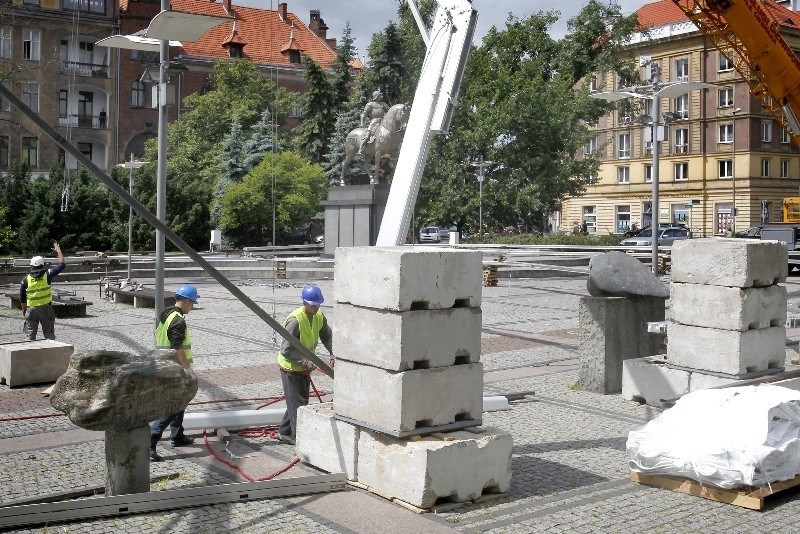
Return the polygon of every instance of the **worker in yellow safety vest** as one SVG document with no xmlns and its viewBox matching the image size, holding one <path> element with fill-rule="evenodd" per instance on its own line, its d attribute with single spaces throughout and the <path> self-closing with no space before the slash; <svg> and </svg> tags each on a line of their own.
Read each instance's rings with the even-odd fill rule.
<svg viewBox="0 0 800 534">
<path fill-rule="evenodd" d="M 175 296 L 176 300 L 175 305 L 164 310 L 160 316 L 158 325 L 155 331 L 155 340 L 156 348 L 167 350 L 172 349 L 176 351 L 179 363 L 186 369 L 191 368 L 193 359 L 190 333 L 184 318 L 194 307 L 198 300 L 198 293 L 195 286 L 186 284 L 180 287 L 176 292 Z M 165 429 L 169 426 L 172 444 L 175 448 L 192 444 L 195 440 L 185 435 L 183 426 L 184 410 L 177 413 L 169 415 L 151 423 L 151 438 L 150 457 L 151 461 L 158 462 L 163 460 L 156 450 L 157 443 L 161 438 Z"/>
<path fill-rule="evenodd" d="M 52 306 L 52 291 L 51 287 L 52 281 L 66 266 L 64 257 L 59 244 L 54 242 L 53 249 L 57 255 L 58 262 L 56 266 L 46 269 L 43 256 L 34 256 L 30 262 L 30 272 L 22 281 L 20 285 L 20 298 L 21 308 L 24 318 L 24 325 L 23 330 L 28 340 L 35 340 L 37 335 L 40 324 L 44 338 L 55 340 L 54 328 L 55 318 Z"/>
<path fill-rule="evenodd" d="M 278 439 L 291 444 L 295 443 L 297 413 L 298 407 L 308 405 L 311 385 L 310 373 L 316 367 L 311 361 L 303 357 L 287 340 L 283 340 L 278 358 L 278 363 L 281 369 L 281 378 L 286 405 L 286 410 L 278 430 Z M 325 301 L 321 290 L 317 285 L 311 284 L 303 288 L 301 296 L 303 305 L 292 312 L 284 322 L 284 328 L 313 353 L 320 339 L 331 356 L 330 365 L 334 364 L 332 344 L 333 338 L 332 331 L 319 307 Z"/>
</svg>

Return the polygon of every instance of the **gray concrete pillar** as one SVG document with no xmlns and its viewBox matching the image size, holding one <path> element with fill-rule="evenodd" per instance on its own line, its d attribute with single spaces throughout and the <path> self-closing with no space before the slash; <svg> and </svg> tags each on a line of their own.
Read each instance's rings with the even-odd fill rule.
<svg viewBox="0 0 800 534">
<path fill-rule="evenodd" d="M 105 430 L 106 484 L 106 496 L 150 492 L 150 461 L 149 457 L 150 437 L 150 426 L 144 426 L 124 431 Z"/>
<path fill-rule="evenodd" d="M 647 322 L 665 321 L 665 299 L 658 297 L 639 297 L 634 299 L 625 297 L 581 297 L 579 305 L 579 322 L 580 332 L 579 355 L 580 360 L 578 385 L 581 390 L 591 391 L 606 394 L 622 392 L 622 362 L 628 359 L 657 355 L 663 342 L 663 335 L 647 333 Z"/>
</svg>

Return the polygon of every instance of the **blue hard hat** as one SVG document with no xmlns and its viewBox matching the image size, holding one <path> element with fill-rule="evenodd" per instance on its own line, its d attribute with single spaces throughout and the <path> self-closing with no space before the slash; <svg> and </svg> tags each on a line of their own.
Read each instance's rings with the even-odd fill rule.
<svg viewBox="0 0 800 534">
<path fill-rule="evenodd" d="M 184 298 L 190 300 L 196 304 L 198 300 L 198 293 L 196 287 L 192 285 L 188 284 L 180 287 L 175 293 L 176 297 Z"/>
<path fill-rule="evenodd" d="M 303 288 L 301 297 L 304 303 L 308 304 L 312 306 L 320 306 L 324 302 L 324 298 L 321 290 L 318 285 L 310 284 Z"/>
</svg>

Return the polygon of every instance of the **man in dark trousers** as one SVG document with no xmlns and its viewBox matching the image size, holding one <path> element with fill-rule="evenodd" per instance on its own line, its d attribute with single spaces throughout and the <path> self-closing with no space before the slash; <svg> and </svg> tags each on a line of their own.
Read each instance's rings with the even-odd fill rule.
<svg viewBox="0 0 800 534">
<path fill-rule="evenodd" d="M 295 348 L 290 345 L 288 341 L 283 340 L 278 358 L 278 363 L 281 369 L 281 377 L 286 405 L 286 410 L 278 430 L 278 439 L 290 444 L 295 444 L 297 411 L 300 406 L 308 405 L 311 385 L 310 375 L 315 366 L 311 361 L 301 356 Z M 321 290 L 316 284 L 305 285 L 301 295 L 303 305 L 290 313 L 283 325 L 285 329 L 313 353 L 320 339 L 332 358 L 329 365 L 333 366 L 332 331 L 319 307 L 325 301 Z"/>
<path fill-rule="evenodd" d="M 44 259 L 41 255 L 33 257 L 30 263 L 31 271 L 22 281 L 20 285 L 20 298 L 21 308 L 24 318 L 24 333 L 29 340 L 35 340 L 38 332 L 39 325 L 41 324 L 43 335 L 45 339 L 55 340 L 54 328 L 55 318 L 52 306 L 52 292 L 51 285 L 52 281 L 65 267 L 65 260 L 59 244 L 54 242 L 53 249 L 58 257 L 58 264 L 48 269 L 44 267 Z"/>
<path fill-rule="evenodd" d="M 179 363 L 186 369 L 190 368 L 193 362 L 190 333 L 185 321 L 184 316 L 192 310 L 198 299 L 197 289 L 192 285 L 183 285 L 176 292 L 175 296 L 176 300 L 175 305 L 164 310 L 161 315 L 155 333 L 156 349 L 174 349 L 177 353 Z M 175 448 L 192 444 L 195 439 L 185 436 L 183 426 L 184 410 L 177 413 L 172 414 L 151 423 L 151 437 L 150 460 L 158 463 L 164 459 L 156 452 L 156 447 L 165 429 L 169 426 L 172 444 Z"/>
</svg>

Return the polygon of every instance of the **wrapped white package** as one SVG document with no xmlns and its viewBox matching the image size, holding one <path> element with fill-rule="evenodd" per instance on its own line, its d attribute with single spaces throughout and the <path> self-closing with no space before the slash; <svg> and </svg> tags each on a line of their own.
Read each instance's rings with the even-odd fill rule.
<svg viewBox="0 0 800 534">
<path fill-rule="evenodd" d="M 640 429 L 630 432 L 626 446 L 630 469 L 642 473 L 680 476 L 724 488 L 744 486 L 762 486 L 778 481 L 791 479 L 800 474 L 800 392 L 774 385 L 762 385 L 702 390 L 683 396 L 676 404 Z"/>
</svg>

